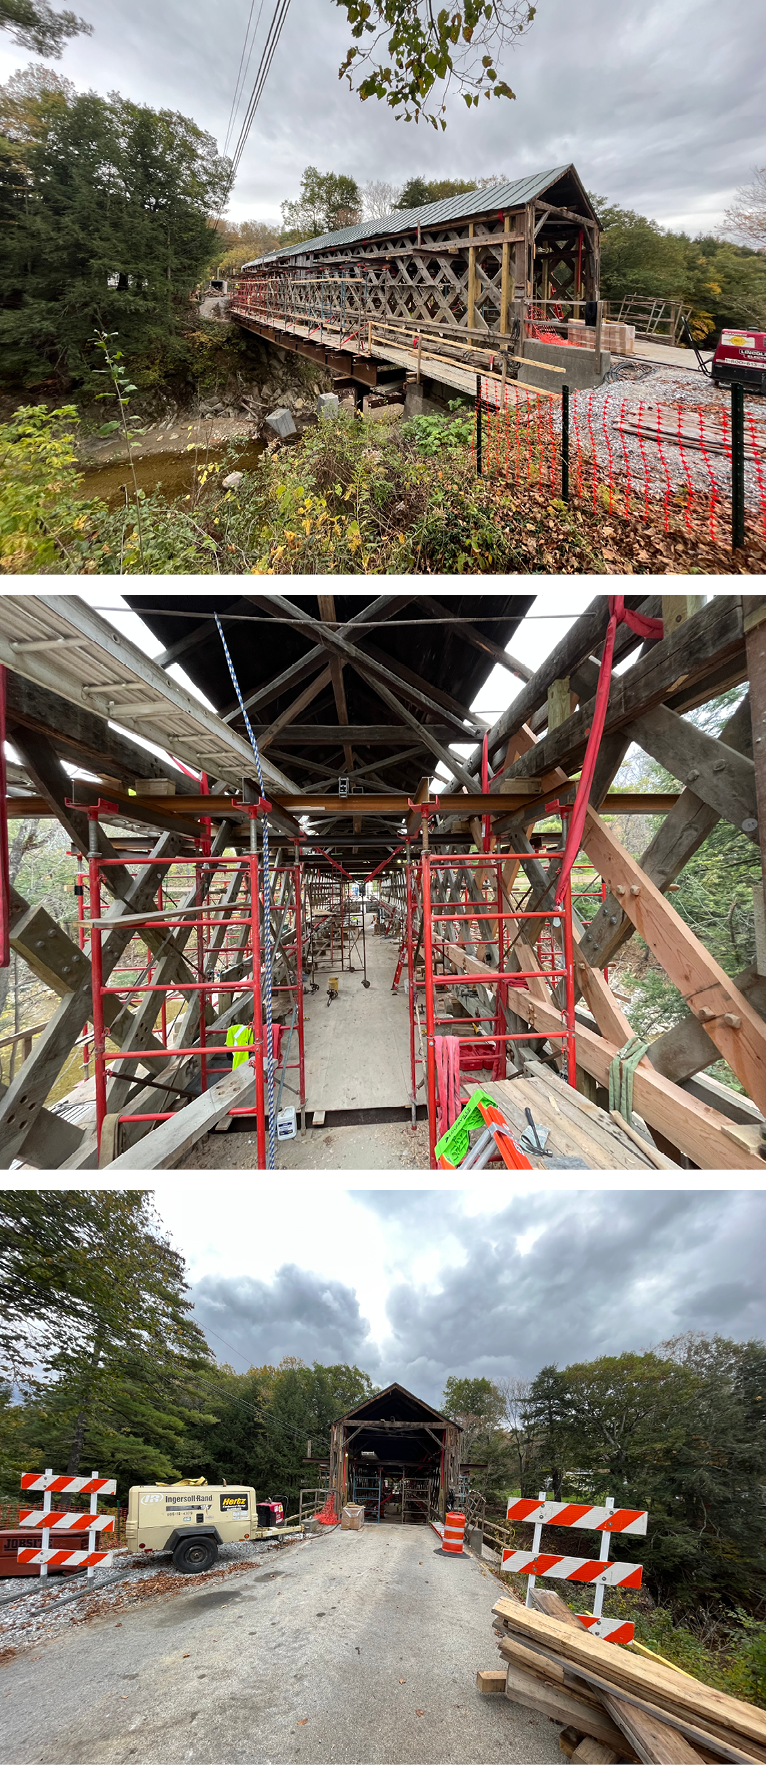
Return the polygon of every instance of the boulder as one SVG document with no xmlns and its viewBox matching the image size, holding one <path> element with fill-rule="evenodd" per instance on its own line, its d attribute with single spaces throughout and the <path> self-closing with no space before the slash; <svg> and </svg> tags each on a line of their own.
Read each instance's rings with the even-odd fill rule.
<svg viewBox="0 0 766 1765">
<path fill-rule="evenodd" d="M 237 471 L 233 471 L 222 481 L 223 489 L 235 489 L 240 485 L 244 478 L 244 473 Z"/>
</svg>

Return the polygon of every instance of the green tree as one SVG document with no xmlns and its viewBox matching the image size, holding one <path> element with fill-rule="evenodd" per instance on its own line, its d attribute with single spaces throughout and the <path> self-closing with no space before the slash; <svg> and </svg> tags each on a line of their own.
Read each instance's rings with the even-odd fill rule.
<svg viewBox="0 0 766 1765">
<path fill-rule="evenodd" d="M 345 174 L 331 172 L 321 173 L 315 166 L 308 166 L 303 173 L 298 199 L 281 204 L 284 223 L 282 237 L 283 242 L 311 238 L 355 224 L 362 218 L 362 197 L 355 179 Z"/>
<path fill-rule="evenodd" d="M 60 1469 L 76 1475 L 85 1460 L 126 1477 L 169 1476 L 177 1466 L 185 1430 L 205 1420 L 195 1392 L 210 1358 L 204 1337 L 192 1319 L 183 1260 L 163 1236 L 147 1195 L 136 1191 L 5 1191 L 0 1198 L 0 1344 L 7 1382 L 17 1384 L 27 1398 L 23 1435 L 33 1463 L 58 1461 Z"/>
<path fill-rule="evenodd" d="M 609 203 L 604 197 L 590 196 L 604 228 L 601 244 L 601 290 L 603 297 L 615 302 L 629 296 L 660 297 L 684 302 L 692 308 L 692 331 L 700 340 L 727 324 L 766 325 L 766 264 L 762 251 L 706 236 L 693 240 L 686 234 L 665 229 L 645 216 Z"/>
<path fill-rule="evenodd" d="M 514 98 L 514 93 L 497 72 L 504 55 L 532 25 L 536 9 L 525 0 L 460 0 L 454 8 L 435 11 L 428 0 L 335 0 L 347 14 L 354 40 L 339 71 L 363 100 L 374 96 L 386 102 L 405 121 L 427 120 L 436 128 L 446 128 L 446 98 L 453 85 L 469 107 L 478 105 L 480 96 Z M 372 36 L 372 43 L 365 45 L 365 37 Z"/>
<path fill-rule="evenodd" d="M 429 203 L 431 199 L 429 185 L 421 175 L 411 177 L 405 185 L 397 202 L 394 206 L 401 210 L 422 207 Z"/>
<path fill-rule="evenodd" d="M 569 1416 L 570 1396 L 567 1376 L 554 1365 L 544 1366 L 530 1384 L 529 1392 L 523 1407 L 525 1429 L 532 1435 L 538 1460 L 550 1479 L 555 1500 L 561 1500 L 569 1434 Z"/>
<path fill-rule="evenodd" d="M 315 1460 L 328 1455 L 330 1426 L 337 1417 L 374 1393 L 375 1388 L 368 1375 L 355 1366 L 314 1364 L 310 1367 L 290 1356 L 277 1367 L 263 1366 L 240 1376 L 227 1367 L 208 1373 L 205 1383 L 208 1405 L 216 1411 L 216 1424 L 199 1432 L 198 1468 L 212 1481 L 242 1479 L 262 1493 L 297 1495 L 301 1485 L 317 1481 L 320 1473 L 312 1468 Z M 311 1458 L 306 1449 L 311 1441 Z"/>
<path fill-rule="evenodd" d="M 51 378 L 82 378 L 91 364 L 94 331 L 117 331 L 130 357 L 162 353 L 166 367 L 187 314 L 189 297 L 214 248 L 208 214 L 226 190 L 229 164 L 218 156 L 214 141 L 189 119 L 168 110 L 156 112 L 113 94 L 107 101 L 92 93 L 72 97 L 60 90 L 44 90 L 21 101 L 18 92 L 2 101 L 5 115 L 12 111 L 16 121 L 3 138 L 0 160 L 0 212 L 6 222 L 0 254 L 0 336 L 6 373 L 33 386 Z"/>
<path fill-rule="evenodd" d="M 52 55 L 58 57 L 62 54 L 65 41 L 79 34 L 92 34 L 93 26 L 68 10 L 56 12 L 43 0 L 0 0 L 0 29 L 10 29 L 14 43 L 39 55 Z"/>
</svg>

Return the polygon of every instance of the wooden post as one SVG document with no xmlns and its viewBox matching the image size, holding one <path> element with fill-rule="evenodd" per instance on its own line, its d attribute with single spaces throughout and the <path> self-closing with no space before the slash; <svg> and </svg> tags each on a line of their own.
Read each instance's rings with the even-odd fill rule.
<svg viewBox="0 0 766 1765">
<path fill-rule="evenodd" d="M 507 335 L 509 327 L 509 294 L 510 272 L 510 244 L 508 238 L 510 231 L 510 216 L 506 213 L 504 219 L 504 232 L 506 236 L 503 241 L 502 253 L 500 312 L 500 335 Z M 505 360 L 502 368 L 505 376 Z"/>
<path fill-rule="evenodd" d="M 602 303 L 599 298 L 596 303 L 596 317 L 594 342 L 595 356 L 595 370 L 598 375 L 601 371 L 601 348 L 602 326 Z"/>
<path fill-rule="evenodd" d="M 476 274 L 476 250 L 475 246 L 469 246 L 468 257 L 467 329 L 470 333 L 475 327 Z M 473 238 L 475 230 L 474 222 L 469 222 L 469 237 Z"/>
<path fill-rule="evenodd" d="M 566 721 L 571 714 L 571 704 L 570 681 L 568 677 L 554 681 L 548 688 L 547 700 L 548 706 L 548 729 L 551 731 Z"/>
<path fill-rule="evenodd" d="M 422 342 L 422 333 L 419 332 L 418 336 L 417 347 L 416 382 L 419 385 L 421 381 L 421 364 Z"/>
<path fill-rule="evenodd" d="M 662 608 L 663 630 L 664 638 L 669 636 L 680 626 L 700 610 L 706 602 L 703 595 L 662 595 Z"/>
</svg>

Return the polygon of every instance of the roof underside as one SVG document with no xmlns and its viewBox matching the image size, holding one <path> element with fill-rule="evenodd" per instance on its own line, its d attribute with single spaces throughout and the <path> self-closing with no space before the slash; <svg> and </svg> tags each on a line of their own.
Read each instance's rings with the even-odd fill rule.
<svg viewBox="0 0 766 1765">
<path fill-rule="evenodd" d="M 296 629 L 277 608 L 270 614 L 244 594 L 235 602 L 230 595 L 204 596 L 182 606 L 176 593 L 153 592 L 125 597 L 167 649 L 202 631 L 203 637 L 178 655 L 179 663 L 221 716 L 230 712 L 235 702 L 224 651 L 211 615 L 220 613 L 244 700 L 268 686 L 317 647 L 314 633 Z M 429 686 L 468 709 L 495 664 L 491 657 L 467 640 L 463 632 L 422 607 L 416 595 L 391 597 L 390 615 L 349 635 L 364 654 L 408 671 L 426 692 Z M 350 727 L 376 728 L 378 741 L 352 740 L 353 773 L 368 767 L 354 788 L 366 792 L 404 792 L 413 797 L 423 776 L 432 776 L 439 761 L 420 735 L 381 698 L 350 662 L 341 673 Z M 349 773 L 333 684 L 329 681 L 268 746 L 268 756 L 301 789 L 337 790 L 337 778 Z M 476 623 L 476 629 L 505 650 L 534 600 L 534 595 L 462 594 L 448 597 L 444 614 Z M 322 659 L 295 681 L 249 710 L 256 736 L 273 723 L 326 668 L 331 656 L 326 650 Z M 384 856 L 395 843 L 396 818 L 364 817 L 358 845 L 360 862 Z M 402 706 L 422 725 L 438 728 L 443 745 L 466 743 L 470 752 L 477 738 L 467 728 L 464 734 L 402 692 Z M 335 595 L 336 617 L 350 621 L 379 598 L 376 593 Z M 353 826 L 349 815 L 330 824 L 312 816 L 316 835 L 351 836 Z M 290 602 L 314 620 L 321 620 L 317 595 L 289 596 Z M 497 709 L 512 701 L 522 684 L 504 672 Z M 244 721 L 237 710 L 231 727 L 245 735 Z M 391 741 L 380 734 L 391 727 Z"/>
<path fill-rule="evenodd" d="M 488 213 L 521 207 L 546 193 L 553 206 L 573 208 L 589 219 L 597 218 L 574 167 L 570 164 L 512 181 L 508 181 L 411 209 L 401 210 L 270 252 L 245 264 L 243 270 L 349 245 L 413 232 L 418 226 L 427 229 Z"/>
<path fill-rule="evenodd" d="M 421 1423 L 427 1425 L 436 1423 L 442 1426 L 451 1420 L 395 1382 L 360 1403 L 336 1420 L 349 1422 L 367 1420 Z"/>
</svg>

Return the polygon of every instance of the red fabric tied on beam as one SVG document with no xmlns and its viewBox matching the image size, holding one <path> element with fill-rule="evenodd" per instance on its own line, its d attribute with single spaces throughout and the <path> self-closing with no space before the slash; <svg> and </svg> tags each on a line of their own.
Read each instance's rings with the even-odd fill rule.
<svg viewBox="0 0 766 1765">
<path fill-rule="evenodd" d="M 0 666 L 0 798 L 2 806 L 0 810 L 0 968 L 7 968 L 10 964 L 10 891 L 7 792 L 7 774 L 5 748 L 7 672 L 5 666 Z"/>
<path fill-rule="evenodd" d="M 434 1048 L 438 1086 L 437 1109 L 437 1139 L 441 1139 L 457 1119 L 463 1106 L 460 1095 L 460 1043 L 458 1039 L 450 1036 L 435 1036 Z"/>
<path fill-rule="evenodd" d="M 597 759 L 603 733 L 611 683 L 614 645 L 618 624 L 625 623 L 639 636 L 646 639 L 662 639 L 663 625 L 661 620 L 652 619 L 633 611 L 625 609 L 623 595 L 609 596 L 609 618 L 600 667 L 593 717 L 585 756 L 569 826 L 561 870 L 556 889 L 555 904 L 559 908 L 563 902 L 569 877 L 580 849 Z"/>
<path fill-rule="evenodd" d="M 273 1059 L 276 1064 L 280 1064 L 281 1058 L 281 1044 L 284 1031 L 284 1026 L 281 1024 L 272 1024 L 272 1051 Z"/>
</svg>

